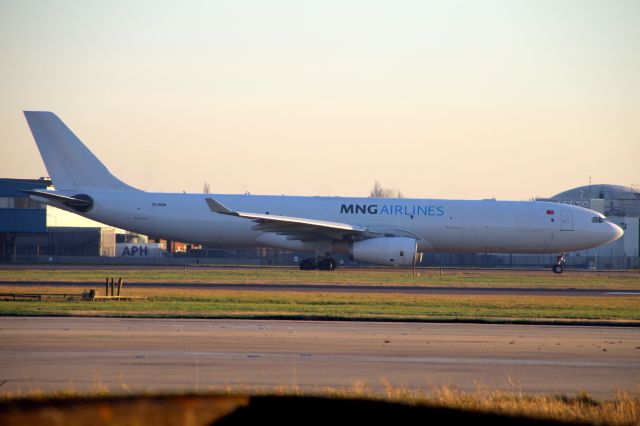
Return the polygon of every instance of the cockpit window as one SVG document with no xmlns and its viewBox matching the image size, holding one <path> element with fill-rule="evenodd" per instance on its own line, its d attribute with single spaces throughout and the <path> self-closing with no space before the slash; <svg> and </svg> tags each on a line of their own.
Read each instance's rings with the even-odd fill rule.
<svg viewBox="0 0 640 426">
<path fill-rule="evenodd" d="M 601 217 L 592 217 L 592 223 L 601 223 L 605 222 L 605 219 Z"/>
</svg>

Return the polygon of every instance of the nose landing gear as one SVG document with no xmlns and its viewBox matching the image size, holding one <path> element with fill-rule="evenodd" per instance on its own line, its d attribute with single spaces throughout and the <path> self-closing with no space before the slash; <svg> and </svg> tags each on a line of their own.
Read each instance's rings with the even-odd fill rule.
<svg viewBox="0 0 640 426">
<path fill-rule="evenodd" d="M 565 253 L 558 255 L 556 258 L 556 262 L 553 266 L 552 269 L 553 273 L 560 274 L 562 273 L 564 269 L 563 266 L 566 261 L 566 254 Z"/>
</svg>

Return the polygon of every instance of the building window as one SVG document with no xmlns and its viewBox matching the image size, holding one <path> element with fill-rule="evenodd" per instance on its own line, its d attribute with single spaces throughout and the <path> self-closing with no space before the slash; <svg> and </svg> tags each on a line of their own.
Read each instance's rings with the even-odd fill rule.
<svg viewBox="0 0 640 426">
<path fill-rule="evenodd" d="M 0 209 L 39 209 L 44 208 L 42 204 L 31 199 L 27 197 L 0 197 Z"/>
<path fill-rule="evenodd" d="M 21 209 L 23 209 L 28 208 L 28 204 L 29 198 L 25 197 L 17 197 L 15 198 L 14 199 L 14 208 Z"/>
</svg>

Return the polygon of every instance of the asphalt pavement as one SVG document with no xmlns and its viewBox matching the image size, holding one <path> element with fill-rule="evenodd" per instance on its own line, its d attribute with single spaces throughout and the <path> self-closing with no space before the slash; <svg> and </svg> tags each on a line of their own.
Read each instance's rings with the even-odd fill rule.
<svg viewBox="0 0 640 426">
<path fill-rule="evenodd" d="M 0 323 L 0 391 L 59 390 L 63 389 L 86 390 L 107 389 L 113 392 L 203 390 L 260 390 L 275 391 L 282 388 L 316 391 L 332 388 L 369 389 L 382 392 L 390 386 L 427 390 L 437 386 L 452 385 L 472 392 L 479 386 L 532 393 L 572 394 L 583 390 L 598 398 L 609 398 L 618 390 L 637 390 L 640 382 L 640 328 L 519 325 L 233 320 L 142 319 L 52 317 L 2 317 Z"/>
</svg>

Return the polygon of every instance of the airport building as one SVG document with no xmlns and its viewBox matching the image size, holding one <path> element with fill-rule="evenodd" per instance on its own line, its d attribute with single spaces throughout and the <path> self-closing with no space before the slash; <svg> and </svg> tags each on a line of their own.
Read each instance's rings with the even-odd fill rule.
<svg viewBox="0 0 640 426">
<path fill-rule="evenodd" d="M 0 179 L 0 233 L 4 234 L 8 233 L 17 232 L 31 233 L 32 232 L 44 232 L 46 229 L 46 211 L 45 206 L 33 201 L 24 193 L 20 190 L 39 189 L 45 189 L 50 186 L 51 182 L 45 179 L 34 180 L 22 179 Z"/>
<path fill-rule="evenodd" d="M 45 189 L 51 186 L 50 180 L 42 178 L 37 180 L 21 179 L 0 179 L 0 262 L 151 264 L 239 264 L 262 265 L 295 265 L 310 255 L 271 248 L 203 247 L 172 241 L 156 240 L 87 220 L 73 214 L 38 203 L 30 199 L 22 190 Z M 567 260 L 567 266 L 589 269 L 623 269 L 640 267 L 640 192 L 633 188 L 615 185 L 589 185 L 566 191 L 549 198 L 539 198 L 538 200 L 582 206 L 602 213 L 625 230 L 624 236 L 615 242 L 593 249 L 570 253 Z M 482 253 L 425 253 L 420 266 L 451 267 L 550 267 L 555 259 L 555 254 L 534 255 Z M 345 256 L 336 256 L 339 265 L 356 265 Z"/>
<path fill-rule="evenodd" d="M 62 216 L 56 214 L 53 210 L 66 214 L 71 214 L 54 209 L 30 199 L 24 190 L 45 189 L 51 186 L 51 180 L 42 178 L 37 180 L 23 179 L 0 179 L 0 262 L 33 262 L 56 261 L 63 258 L 69 261 L 74 258 L 83 258 L 89 256 L 114 256 L 116 246 L 116 229 L 95 223 L 91 226 L 51 226 L 64 222 Z"/>
</svg>

